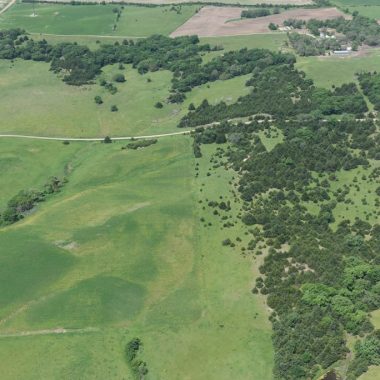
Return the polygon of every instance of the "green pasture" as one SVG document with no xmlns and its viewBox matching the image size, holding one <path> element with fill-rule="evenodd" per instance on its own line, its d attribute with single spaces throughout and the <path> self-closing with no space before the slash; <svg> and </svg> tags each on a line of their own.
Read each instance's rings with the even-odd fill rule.
<svg viewBox="0 0 380 380">
<path fill-rule="evenodd" d="M 380 367 L 378 366 L 370 366 L 368 371 L 361 376 L 360 375 L 359 380 L 376 380 L 380 379 Z"/>
<path fill-rule="evenodd" d="M 144 343 L 142 358 L 148 363 L 149 373 L 146 379 L 232 379 L 271 379 L 272 360 L 271 331 L 263 298 L 252 295 L 254 260 L 241 255 L 241 247 L 246 239 L 240 226 L 225 230 L 206 205 L 206 200 L 222 196 L 235 202 L 228 189 L 232 174 L 221 168 L 213 169 L 209 160 L 213 147 L 206 147 L 200 163 L 199 177 L 196 179 L 190 137 L 178 136 L 161 139 L 151 147 L 136 151 L 120 149 L 124 144 L 74 143 L 66 146 L 61 143 L 0 139 L 0 149 L 10 155 L 15 151 L 21 160 L 7 161 L 7 171 L 0 171 L 0 183 L 8 190 L 2 199 L 3 205 L 10 194 L 43 183 L 43 173 L 48 177 L 70 167 L 69 181 L 60 193 L 49 198 L 22 221 L 0 230 L 0 284 L 5 291 L 0 293 L 0 368 L 3 379 L 33 379 L 38 378 L 61 379 L 131 379 L 124 355 L 125 345 L 133 337 L 138 336 Z M 223 247 L 221 243 L 228 236 L 232 238 L 240 236 L 244 239 L 234 249 Z M 52 334 L 57 328 L 84 329 L 64 334 Z M 21 180 L 8 179 L 13 167 Z M 202 216 L 213 225 L 205 227 L 199 220 Z M 51 157 L 50 168 L 44 166 L 47 155 Z M 4 336 L 21 333 L 41 335 L 21 336 Z M 237 206 L 231 214 L 231 220 L 236 218 Z"/>
<path fill-rule="evenodd" d="M 229 103 L 234 102 L 239 96 L 247 94 L 249 90 L 245 85 L 248 76 L 237 77 L 226 81 L 218 81 L 195 88 L 188 94 L 185 102 L 181 104 L 173 104 L 165 103 L 171 86 L 172 72 L 162 71 L 141 75 L 129 65 L 122 70 L 116 65 L 106 67 L 95 84 L 78 87 L 65 84 L 57 75 L 49 71 L 49 64 L 38 62 L 17 60 L 13 63 L 3 60 L 0 64 L 0 84 L 1 88 L 0 99 L 2 106 L 0 110 L 0 133 L 13 133 L 49 136 L 88 137 L 144 135 L 178 131 L 177 126 L 179 121 L 188 111 L 189 104 L 194 103 L 197 107 L 206 97 L 212 104 L 223 100 Z M 127 82 L 115 84 L 118 89 L 117 93 L 112 95 L 98 84 L 101 78 L 111 81 L 115 73 L 124 73 Z M 96 105 L 93 98 L 98 95 L 102 96 L 104 104 Z M 117 105 L 119 112 L 110 112 L 111 105 Z M 161 109 L 155 108 L 156 102 L 162 102 L 165 106 Z"/>
<path fill-rule="evenodd" d="M 197 6 L 189 5 L 178 6 L 174 8 L 170 6 L 156 7 L 135 6 L 105 5 L 38 4 L 22 3 L 17 3 L 0 17 L 0 28 L 20 27 L 29 32 L 46 34 L 69 35 L 94 35 L 98 36 L 110 35 L 135 37 L 156 34 L 168 35 L 195 13 Z M 121 16 L 118 21 L 114 9 L 121 10 Z"/>
<path fill-rule="evenodd" d="M 348 83 L 356 80 L 355 74 L 362 71 L 378 71 L 380 64 L 380 49 L 372 49 L 367 51 L 364 55 L 349 57 L 336 57 L 332 56 L 322 57 L 298 57 L 296 65 L 297 68 L 304 71 L 315 83 L 318 86 L 329 88 L 333 85 L 339 86 L 344 83 Z"/>
<path fill-rule="evenodd" d="M 340 6 L 374 6 L 379 5 L 379 4 L 378 0 L 333 0 L 332 2 L 337 5 Z"/>
<path fill-rule="evenodd" d="M 212 46 L 218 46 L 223 48 L 223 50 L 215 51 L 208 53 L 204 55 L 204 62 L 208 62 L 213 58 L 222 54 L 229 51 L 239 50 L 244 48 L 251 49 L 257 48 L 264 49 L 274 50 L 276 51 L 280 49 L 288 39 L 285 33 L 272 33 L 270 34 L 258 34 L 247 36 L 238 36 L 216 37 L 206 37 L 200 38 L 201 43 L 208 43 Z"/>
<path fill-rule="evenodd" d="M 376 19 L 380 19 L 380 4 L 376 4 L 378 5 L 370 6 L 372 5 L 356 6 L 348 7 L 348 8 L 351 13 L 355 11 L 359 12 L 359 14 L 367 17 Z"/>
</svg>

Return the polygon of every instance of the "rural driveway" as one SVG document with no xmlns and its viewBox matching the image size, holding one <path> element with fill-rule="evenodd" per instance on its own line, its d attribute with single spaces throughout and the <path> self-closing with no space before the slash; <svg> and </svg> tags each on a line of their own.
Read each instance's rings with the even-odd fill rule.
<svg viewBox="0 0 380 380">
<path fill-rule="evenodd" d="M 0 15 L 7 11 L 10 7 L 16 3 L 16 0 L 12 0 L 1 10 L 0 11 Z"/>
</svg>

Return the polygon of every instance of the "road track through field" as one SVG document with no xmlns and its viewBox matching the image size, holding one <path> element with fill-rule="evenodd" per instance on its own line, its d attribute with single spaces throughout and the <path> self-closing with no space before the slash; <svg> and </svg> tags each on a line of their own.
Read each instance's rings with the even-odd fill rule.
<svg viewBox="0 0 380 380">
<path fill-rule="evenodd" d="M 16 0 L 12 0 L 1 10 L 0 11 L 0 15 L 7 11 L 8 9 L 16 3 Z"/>
<path fill-rule="evenodd" d="M 7 134 L 0 134 L 0 138 L 13 138 L 34 139 L 39 140 L 62 141 L 79 141 L 90 142 L 103 141 L 105 137 L 84 138 L 62 137 L 55 137 L 33 136 L 29 135 Z M 186 131 L 168 133 L 164 134 L 149 135 L 143 136 L 135 136 L 115 137 L 111 137 L 112 140 L 117 141 L 139 139 L 159 138 L 178 135 L 186 135 L 190 134 L 193 130 L 184 130 Z"/>
<path fill-rule="evenodd" d="M 51 141 L 90 142 L 104 141 L 105 137 L 82 138 L 66 137 L 57 137 L 35 136 L 30 135 L 8 134 L 0 134 L 0 138 L 18 138 L 25 139 L 44 140 Z M 162 134 L 149 135 L 135 136 L 130 136 L 114 137 L 110 136 L 111 140 L 115 141 L 132 140 L 144 139 L 157 138 L 167 137 L 179 135 L 188 135 L 200 128 L 206 128 L 216 126 L 221 124 L 221 122 L 215 122 L 207 124 L 198 126 L 194 128 L 179 132 L 174 132 Z M 377 123 L 378 119 L 355 119 L 356 121 L 361 122 L 371 120 Z M 227 122 L 236 122 L 241 121 L 234 119 L 228 119 Z M 329 121 L 328 119 L 323 119 L 320 121 L 325 123 Z M 244 124 L 249 125 L 252 121 L 245 121 Z M 340 122 L 343 120 L 341 119 L 337 119 L 334 121 Z M 259 120 L 256 122 L 260 123 L 264 122 L 264 120 Z M 272 123 L 276 120 L 270 119 L 269 122 Z M 283 121 L 287 123 L 291 121 L 287 119 Z"/>
<path fill-rule="evenodd" d="M 89 333 L 96 332 L 100 331 L 100 329 L 95 327 L 86 327 L 88 328 L 77 329 L 73 329 L 59 328 L 53 329 L 35 330 L 25 331 L 10 333 L 0 333 L 0 338 L 24 337 L 30 336 L 41 335 L 59 334 L 76 333 Z"/>
</svg>

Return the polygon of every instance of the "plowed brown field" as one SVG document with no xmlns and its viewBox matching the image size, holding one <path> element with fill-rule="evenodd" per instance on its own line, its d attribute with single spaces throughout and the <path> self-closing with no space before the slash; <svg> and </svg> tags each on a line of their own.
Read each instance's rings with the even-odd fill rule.
<svg viewBox="0 0 380 380">
<path fill-rule="evenodd" d="M 336 8 L 300 9 L 295 9 L 283 12 L 282 13 L 254 19 L 247 19 L 235 20 L 240 18 L 241 12 L 244 8 L 222 7 L 207 6 L 203 8 L 186 22 L 171 34 L 172 37 L 187 35 L 197 35 L 202 37 L 245 35 L 264 33 L 270 33 L 268 26 L 271 22 L 275 24 L 282 25 L 285 20 L 291 18 L 307 20 L 312 18 L 324 20 L 325 19 L 332 19 L 341 16 L 346 17 L 345 14 Z"/>
</svg>

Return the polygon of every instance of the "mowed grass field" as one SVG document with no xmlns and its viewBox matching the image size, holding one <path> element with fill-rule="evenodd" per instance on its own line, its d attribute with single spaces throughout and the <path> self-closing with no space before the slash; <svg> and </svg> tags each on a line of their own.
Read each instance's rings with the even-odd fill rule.
<svg viewBox="0 0 380 380">
<path fill-rule="evenodd" d="M 170 104 L 166 102 L 171 85 L 172 72 L 162 71 L 141 75 L 129 65 L 120 71 L 117 65 L 105 67 L 95 84 L 77 87 L 67 85 L 55 74 L 49 71 L 49 64 L 36 62 L 17 60 L 13 63 L 3 60 L 0 64 L 0 85 L 2 90 L 0 94 L 0 133 L 10 133 L 49 136 L 77 137 L 134 136 L 178 131 L 177 126 L 179 121 L 188 111 L 189 104 L 194 103 L 197 107 L 206 97 L 212 104 L 223 100 L 229 103 L 234 102 L 240 96 L 245 94 L 250 90 L 244 85 L 249 76 L 238 77 L 225 81 L 218 81 L 192 89 L 183 104 Z M 101 78 L 111 81 L 115 73 L 124 73 L 127 82 L 116 84 L 118 92 L 112 95 L 98 84 Z M 101 96 L 104 103 L 100 105 L 95 104 L 94 99 L 97 94 Z M 158 100 L 165 105 L 161 110 L 154 107 Z M 118 112 L 111 112 L 111 105 L 118 106 Z"/>
<path fill-rule="evenodd" d="M 356 81 L 356 77 L 355 74 L 362 71 L 378 71 L 380 64 L 380 49 L 369 49 L 364 55 L 349 57 L 336 57 L 332 56 L 324 57 L 297 57 L 296 67 L 299 69 L 304 71 L 315 83 L 318 86 L 330 88 L 333 85 L 339 86 L 345 83 Z"/>
<path fill-rule="evenodd" d="M 272 360 L 271 331 L 263 299 L 251 294 L 255 262 L 241 255 L 239 245 L 235 249 L 222 247 L 221 241 L 227 237 L 242 236 L 243 232 L 240 228 L 225 231 L 207 208 L 203 210 L 208 198 L 219 196 L 229 199 L 229 182 L 233 174 L 222 169 L 212 169 L 209 160 L 213 147 L 206 150 L 200 164 L 199 177 L 196 179 L 190 137 L 179 136 L 160 139 L 156 145 L 138 151 L 120 150 L 123 144 L 73 143 L 67 146 L 57 142 L 46 142 L 0 139 L 1 159 L 0 184 L 2 189 L 0 209 L 10 197 L 21 189 L 38 188 L 52 175 L 62 176 L 65 172 L 69 180 L 61 192 L 40 205 L 22 221 L 0 230 L 0 311 L 0 369 L 2 379 L 132 379 L 124 356 L 126 342 L 138 336 L 144 344 L 141 357 L 148 365 L 149 373 L 146 379 L 271 379 Z M 73 332 L 54 334 L 58 328 L 77 329 Z M 213 223 L 207 227 L 198 221 L 200 216 Z"/>
<path fill-rule="evenodd" d="M 20 27 L 29 32 L 64 35 L 86 35 L 143 37 L 155 34 L 168 35 L 192 16 L 199 7 L 192 5 L 186 5 L 174 7 L 170 6 L 157 7 L 109 5 L 87 5 L 53 4 L 37 4 L 33 5 L 25 3 L 17 3 L 0 17 L 0 28 Z M 115 8 L 122 11 L 120 19 L 116 20 Z"/>
<path fill-rule="evenodd" d="M 376 19 L 380 19 L 380 4 L 378 0 L 333 0 L 333 3 L 343 9 L 348 9 L 351 13 L 355 11 L 362 15 L 367 17 Z"/>
</svg>

